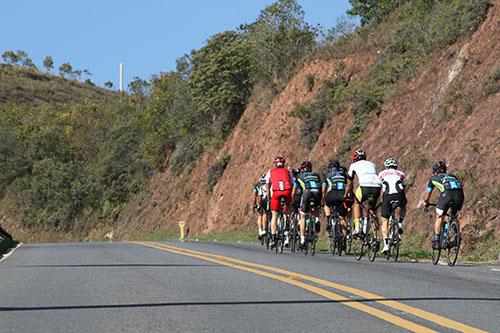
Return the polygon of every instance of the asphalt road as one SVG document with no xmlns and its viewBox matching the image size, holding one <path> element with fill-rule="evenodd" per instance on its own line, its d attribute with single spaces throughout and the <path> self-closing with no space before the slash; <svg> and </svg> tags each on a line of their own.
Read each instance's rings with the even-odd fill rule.
<svg viewBox="0 0 500 333">
<path fill-rule="evenodd" d="M 253 244 L 190 243 L 109 243 L 42 244 L 24 245 L 0 263 L 0 332 L 173 332 L 177 331 L 232 332 L 310 331 L 319 332 L 345 331 L 349 332 L 418 331 L 432 330 L 442 332 L 484 330 L 500 333 L 500 267 L 482 265 L 434 266 L 429 263 L 388 262 L 378 257 L 373 264 L 364 258 L 358 263 L 351 257 L 333 257 L 327 253 L 317 253 L 315 257 L 286 253 L 278 255 Z"/>
</svg>

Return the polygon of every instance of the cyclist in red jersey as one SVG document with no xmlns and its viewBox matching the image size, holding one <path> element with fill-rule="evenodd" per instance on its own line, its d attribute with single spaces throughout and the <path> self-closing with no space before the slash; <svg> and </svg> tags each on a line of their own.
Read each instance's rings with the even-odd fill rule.
<svg viewBox="0 0 500 333">
<path fill-rule="evenodd" d="M 276 232 L 276 224 L 279 208 L 280 210 L 280 198 L 283 197 L 287 206 L 287 212 L 292 201 L 293 176 L 291 173 L 285 166 L 286 161 L 283 157 L 279 156 L 274 160 L 275 167 L 269 170 L 266 175 L 266 185 L 268 196 L 270 198 L 270 207 L 272 215 L 271 220 L 271 240 L 273 245 L 274 243 Z"/>
</svg>

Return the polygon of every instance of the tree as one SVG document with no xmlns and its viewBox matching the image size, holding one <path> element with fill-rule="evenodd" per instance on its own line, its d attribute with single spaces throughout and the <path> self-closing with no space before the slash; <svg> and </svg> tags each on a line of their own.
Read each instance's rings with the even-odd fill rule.
<svg viewBox="0 0 500 333">
<path fill-rule="evenodd" d="M 5 51 L 2 55 L 2 57 L 5 62 L 9 64 L 14 64 L 18 62 L 18 58 L 15 52 L 11 50 L 7 50 L 9 51 Z"/>
<path fill-rule="evenodd" d="M 151 92 L 151 83 L 136 76 L 128 85 L 128 88 L 131 93 L 131 98 L 132 102 L 137 106 L 138 110 L 142 110 L 145 106 L 148 98 Z"/>
<path fill-rule="evenodd" d="M 109 88 L 110 90 L 113 86 L 113 83 L 110 81 L 108 81 L 104 83 L 105 87 Z"/>
<path fill-rule="evenodd" d="M 356 29 L 356 24 L 353 20 L 342 15 L 338 18 L 335 26 L 328 30 L 325 40 L 329 43 L 336 43 L 341 39 L 349 37 Z"/>
<path fill-rule="evenodd" d="M 54 62 L 52 57 L 50 56 L 46 56 L 43 61 L 43 65 L 48 73 L 49 72 L 54 68 Z"/>
<path fill-rule="evenodd" d="M 356 16 L 360 16 L 362 26 L 369 24 L 376 24 L 380 22 L 384 17 L 395 9 L 403 4 L 409 0 L 349 0 L 352 6 L 352 8 L 346 12 L 350 15 Z M 433 0 L 425 0 L 422 2 L 429 2 Z"/>
<path fill-rule="evenodd" d="M 74 70 L 72 71 L 71 72 L 71 76 L 72 76 L 74 80 L 79 80 L 82 74 L 82 71 L 80 70 Z"/>
<path fill-rule="evenodd" d="M 21 62 L 21 66 L 31 68 L 36 68 L 36 67 L 25 51 L 21 50 L 17 50 L 16 52 L 17 62 Z"/>
<path fill-rule="evenodd" d="M 197 108 L 200 123 L 205 125 L 211 124 L 217 127 L 214 132 L 222 139 L 230 132 L 243 111 L 251 91 L 254 79 L 254 67 L 248 42 L 244 39 L 244 35 L 235 31 L 227 31 L 215 35 L 199 50 L 191 53 L 191 74 L 188 81 Z"/>
<path fill-rule="evenodd" d="M 72 73 L 73 69 L 70 63 L 64 63 L 60 65 L 59 70 L 60 75 L 64 77 L 66 75 L 68 75 Z"/>
<path fill-rule="evenodd" d="M 285 84 L 291 76 L 293 71 L 301 61 L 305 54 L 314 48 L 317 29 L 310 26 L 304 20 L 304 12 L 296 0 L 279 0 L 265 8 L 260 14 L 256 22 L 246 26 L 242 26 L 242 29 L 247 32 L 248 38 L 254 54 L 263 73 L 275 82 L 281 85 Z"/>
</svg>

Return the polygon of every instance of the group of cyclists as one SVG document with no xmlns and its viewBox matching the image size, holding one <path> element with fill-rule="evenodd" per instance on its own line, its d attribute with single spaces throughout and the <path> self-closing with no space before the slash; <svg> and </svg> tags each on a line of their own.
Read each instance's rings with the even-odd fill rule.
<svg viewBox="0 0 500 333">
<path fill-rule="evenodd" d="M 274 167 L 261 176 L 254 187 L 254 207 L 259 213 L 257 222 L 259 231 L 258 236 L 260 240 L 267 232 L 268 214 L 271 213 L 270 226 L 270 245 L 274 246 L 276 239 L 276 220 L 284 198 L 285 211 L 289 213 L 293 209 L 298 209 L 300 216 L 300 247 L 304 246 L 305 238 L 306 220 L 311 213 L 311 205 L 318 207 L 322 206 L 326 217 L 326 221 L 330 221 L 330 216 L 334 210 L 339 218 L 344 242 L 347 235 L 347 217 L 350 212 L 354 224 L 353 237 L 363 237 L 363 231 L 360 225 L 362 204 L 366 204 L 371 215 L 380 226 L 384 245 L 381 251 L 384 255 L 389 249 L 388 222 L 394 208 L 393 202 L 398 202 L 398 233 L 403 234 L 407 203 L 406 194 L 406 177 L 403 171 L 399 170 L 397 160 L 391 156 L 384 161 L 385 169 L 377 174 L 376 164 L 367 159 L 367 153 L 362 149 L 358 149 L 351 156 L 352 162 L 348 169 L 340 165 L 339 161 L 334 160 L 329 163 L 327 172 L 321 175 L 313 171 L 312 163 L 307 160 L 302 162 L 299 169 L 287 168 L 285 159 L 281 156 L 275 158 Z M 441 226 L 447 211 L 451 209 L 452 216 L 456 216 L 462 207 L 464 201 L 463 186 L 458 177 L 448 172 L 445 162 L 439 161 L 432 166 L 432 173 L 423 198 L 426 210 L 430 203 L 430 199 L 433 189 L 437 188 L 441 194 L 436 206 L 436 217 L 432 242 L 434 250 L 439 246 Z M 314 209 L 316 233 L 321 230 L 318 216 L 320 209 Z M 286 230 L 284 244 L 288 246 L 289 238 Z M 354 190 L 354 181 L 357 176 L 358 187 Z M 326 231 L 330 231 L 331 225 L 327 223 Z M 376 212 L 380 207 L 380 221 Z"/>
</svg>

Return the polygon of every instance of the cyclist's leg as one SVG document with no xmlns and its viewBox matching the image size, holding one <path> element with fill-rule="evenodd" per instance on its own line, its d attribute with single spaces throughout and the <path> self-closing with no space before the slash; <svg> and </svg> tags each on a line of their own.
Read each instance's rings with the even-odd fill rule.
<svg viewBox="0 0 500 333">
<path fill-rule="evenodd" d="M 309 213 L 310 207 L 309 208 L 310 196 L 310 191 L 306 190 L 305 190 L 302 195 L 300 205 L 300 228 L 301 240 L 301 244 L 303 244 L 305 240 L 305 229 L 306 219 Z"/>
<path fill-rule="evenodd" d="M 331 229 L 330 221 L 330 217 L 332 213 L 333 201 L 333 191 L 328 191 L 324 201 L 325 205 L 324 206 L 324 210 L 326 218 L 327 223 L 326 228 L 327 231 L 330 231 Z"/>
<path fill-rule="evenodd" d="M 407 203 L 406 196 L 404 192 L 401 192 L 399 201 L 400 201 L 399 214 L 398 232 L 401 234 L 403 233 L 404 225 L 404 219 L 406 215 L 406 207 Z"/>
<path fill-rule="evenodd" d="M 352 208 L 353 214 L 354 230 L 353 234 L 355 235 L 359 233 L 360 229 L 360 225 L 361 207 L 361 203 L 363 198 L 363 194 L 361 186 L 360 188 L 359 186 L 355 192 L 355 200 L 353 206 L 353 210 Z"/>
<path fill-rule="evenodd" d="M 280 201 L 281 191 L 274 191 L 272 195 L 270 204 L 271 214 L 271 235 L 273 239 L 276 234 L 276 230 L 277 228 L 276 224 L 278 215 L 278 211 L 280 207 Z"/>
<path fill-rule="evenodd" d="M 267 218 L 268 214 L 267 205 L 267 199 L 264 203 L 263 210 L 263 212 L 261 216 L 262 220 L 262 233 L 265 234 L 267 229 Z"/>
<path fill-rule="evenodd" d="M 385 194 L 382 199 L 381 210 L 381 232 L 384 242 L 384 247 L 382 251 L 383 253 L 389 249 L 388 238 L 389 231 L 388 228 L 388 220 L 392 213 L 392 208 L 390 202 L 393 196 Z"/>
</svg>

